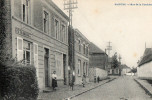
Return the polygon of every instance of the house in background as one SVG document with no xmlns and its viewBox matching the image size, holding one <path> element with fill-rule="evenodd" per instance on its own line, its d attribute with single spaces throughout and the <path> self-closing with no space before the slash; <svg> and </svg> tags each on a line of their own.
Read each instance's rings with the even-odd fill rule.
<svg viewBox="0 0 152 100">
<path fill-rule="evenodd" d="M 108 75 L 120 75 L 120 66 L 119 66 L 115 68 L 112 67 L 112 58 L 110 56 L 108 59 L 108 65 L 106 69 L 108 71 Z"/>
<path fill-rule="evenodd" d="M 121 75 L 129 75 L 131 72 L 131 68 L 129 67 L 125 64 L 120 66 L 121 68 Z"/>
<path fill-rule="evenodd" d="M 94 44 L 92 43 L 90 43 L 89 50 L 89 67 L 90 65 L 89 71 L 89 75 L 90 81 L 94 81 L 94 77 L 96 76 L 97 78 L 99 76 L 101 78 L 106 78 L 107 76 L 107 71 L 105 70 L 108 64 L 107 59 L 108 61 L 108 55 L 102 50 Z"/>
<path fill-rule="evenodd" d="M 58 84 L 59 86 L 63 85 L 67 83 L 68 73 L 68 37 L 67 30 L 69 18 L 68 17 L 64 12 L 57 7 L 58 6 L 51 1 L 53 0 L 7 0 L 5 3 L 5 7 L 6 6 L 8 11 L 3 13 L 6 15 L 5 20 L 7 20 L 8 24 L 5 24 L 7 28 L 6 34 L 1 34 L 4 35 L 9 35 L 9 40 L 11 45 L 9 46 L 10 50 L 11 50 L 9 54 L 11 54 L 14 59 L 15 57 L 18 61 L 22 61 L 22 63 L 26 65 L 29 64 L 34 64 L 36 68 L 38 80 L 38 82 L 40 90 L 42 90 L 48 87 L 51 87 L 52 81 L 51 75 L 53 71 L 56 71 L 58 78 L 57 77 Z"/>
<path fill-rule="evenodd" d="M 152 48 L 146 48 L 143 55 L 142 59 L 141 59 L 137 68 L 137 74 L 139 78 L 150 79 L 152 79 Z"/>
<path fill-rule="evenodd" d="M 74 55 L 75 63 L 74 61 L 75 65 L 75 84 L 82 84 L 82 78 L 84 73 L 86 76 L 86 81 L 89 82 L 89 49 L 90 41 L 77 29 L 75 29 L 74 32 L 74 41 L 75 39 L 74 48 Z"/>
</svg>

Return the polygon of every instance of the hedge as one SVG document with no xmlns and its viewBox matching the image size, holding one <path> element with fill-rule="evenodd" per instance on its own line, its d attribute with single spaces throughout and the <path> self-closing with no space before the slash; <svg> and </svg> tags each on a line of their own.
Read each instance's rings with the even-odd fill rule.
<svg viewBox="0 0 152 100">
<path fill-rule="evenodd" d="M 2 95 L 3 99 L 8 100 L 36 100 L 38 96 L 39 91 L 38 86 L 38 84 L 36 74 L 36 70 L 34 66 L 30 65 L 25 66 L 20 64 L 12 64 L 14 65 L 4 64 L 0 63 L 0 89 L 1 97 Z"/>
</svg>

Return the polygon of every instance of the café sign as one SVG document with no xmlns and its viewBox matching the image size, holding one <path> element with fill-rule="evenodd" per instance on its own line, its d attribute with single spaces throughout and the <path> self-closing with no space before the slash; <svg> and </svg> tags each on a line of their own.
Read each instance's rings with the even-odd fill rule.
<svg viewBox="0 0 152 100">
<path fill-rule="evenodd" d="M 32 34 L 28 32 L 17 27 L 15 29 L 15 33 L 23 36 L 29 38 L 33 37 L 31 36 Z"/>
</svg>

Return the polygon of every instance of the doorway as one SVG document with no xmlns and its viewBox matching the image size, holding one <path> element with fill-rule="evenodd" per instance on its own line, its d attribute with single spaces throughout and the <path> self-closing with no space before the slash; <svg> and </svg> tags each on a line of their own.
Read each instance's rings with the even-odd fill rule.
<svg viewBox="0 0 152 100">
<path fill-rule="evenodd" d="M 63 54 L 63 73 L 64 81 L 64 85 L 66 85 L 66 56 L 67 55 Z"/>
<path fill-rule="evenodd" d="M 49 87 L 49 49 L 45 48 L 44 49 L 44 61 L 45 75 L 45 87 Z"/>
</svg>

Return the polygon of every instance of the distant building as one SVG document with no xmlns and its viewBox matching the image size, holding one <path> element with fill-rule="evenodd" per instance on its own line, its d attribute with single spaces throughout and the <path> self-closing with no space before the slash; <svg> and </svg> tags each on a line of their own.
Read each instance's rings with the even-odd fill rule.
<svg viewBox="0 0 152 100">
<path fill-rule="evenodd" d="M 124 65 L 119 66 L 121 67 L 121 75 L 126 75 L 131 72 L 131 68 L 124 64 Z"/>
<path fill-rule="evenodd" d="M 53 71 L 56 71 L 58 78 L 57 76 L 58 86 L 62 85 L 67 84 L 68 72 L 68 36 L 67 31 L 68 23 L 69 19 L 67 15 L 60 10 L 52 1 L 53 0 L 5 0 L 5 6 L 6 10 L 1 10 L 1 12 L 5 11 L 7 12 L 4 12 L 6 16 L 4 17 L 3 22 L 7 23 L 6 26 L 0 26 L 6 28 L 5 34 L 1 34 L 1 38 L 2 37 L 6 35 L 9 36 L 10 45 L 8 47 L 6 43 L 6 47 L 10 50 L 10 54 L 19 61 L 23 61 L 21 62 L 26 65 L 29 64 L 34 64 L 36 68 L 37 72 L 39 87 L 41 90 L 47 87 L 51 87 L 52 81 L 51 75 Z"/>
<path fill-rule="evenodd" d="M 137 68 L 137 73 L 138 77 L 148 79 L 152 79 L 152 48 L 146 48 L 143 55 L 142 59 L 141 59 Z"/>
<path fill-rule="evenodd" d="M 75 63 L 74 61 L 75 65 L 75 84 L 82 84 L 82 78 L 84 73 L 86 76 L 86 80 L 88 83 L 89 79 L 89 47 L 90 43 L 88 39 L 77 29 L 74 30 L 74 36 L 75 42 L 74 46 L 75 44 L 74 48 L 75 48 L 74 54 L 76 55 L 74 55 Z"/>
<path fill-rule="evenodd" d="M 99 75 L 100 78 L 104 78 L 107 77 L 107 71 L 105 70 L 108 64 L 107 59 L 108 61 L 108 55 L 102 50 L 94 44 L 92 43 L 90 43 L 89 49 L 90 47 L 89 54 L 89 64 L 90 68 L 89 73 L 90 81 L 93 81 L 94 79 L 94 77 L 98 77 Z"/>
<path fill-rule="evenodd" d="M 108 58 L 108 67 L 105 69 L 108 71 L 108 75 L 120 75 L 120 66 L 119 66 L 115 68 L 112 67 L 112 58 L 110 58 L 112 57 Z"/>
</svg>

